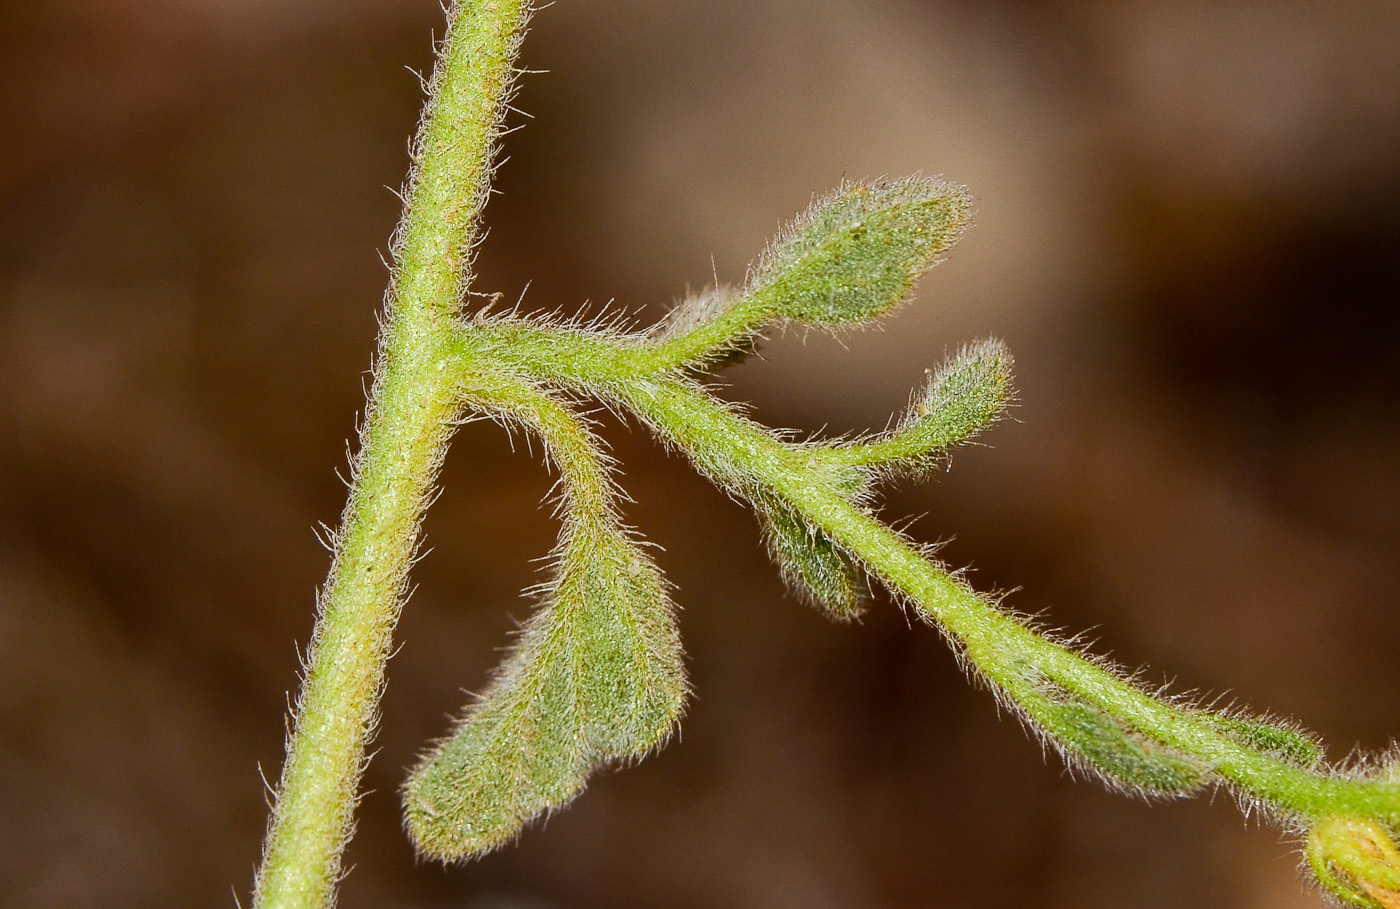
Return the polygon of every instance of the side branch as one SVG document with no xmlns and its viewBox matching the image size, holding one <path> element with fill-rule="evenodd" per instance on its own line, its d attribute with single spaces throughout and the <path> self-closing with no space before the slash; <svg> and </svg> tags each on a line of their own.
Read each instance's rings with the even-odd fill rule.
<svg viewBox="0 0 1400 909">
<path fill-rule="evenodd" d="M 1049 734 L 1058 733 L 1031 701 L 1048 682 L 1066 696 L 1183 757 L 1201 772 L 1200 783 L 1219 778 L 1282 819 L 1309 824 L 1334 816 L 1373 818 L 1390 825 L 1400 822 L 1400 787 L 1391 782 L 1346 779 L 1303 767 L 1254 746 L 1223 718 L 1166 704 L 1087 659 L 1044 637 L 997 608 L 920 553 L 898 534 L 856 507 L 784 445 L 696 388 L 673 380 L 638 381 L 621 392 L 621 402 L 641 416 L 655 431 L 694 459 L 698 467 L 718 482 L 736 491 L 753 482 L 765 486 L 865 565 L 868 570 L 960 645 L 965 660 Z"/>
</svg>

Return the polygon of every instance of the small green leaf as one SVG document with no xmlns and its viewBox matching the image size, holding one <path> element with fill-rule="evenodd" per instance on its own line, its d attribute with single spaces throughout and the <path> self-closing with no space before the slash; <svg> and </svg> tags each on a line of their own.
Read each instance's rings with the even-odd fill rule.
<svg viewBox="0 0 1400 909">
<path fill-rule="evenodd" d="M 1318 743 L 1306 733 L 1298 729 L 1281 723 L 1216 714 L 1209 714 L 1202 717 L 1209 725 L 1243 745 L 1254 750 L 1277 758 L 1304 769 L 1315 769 L 1323 762 L 1324 754 Z"/>
<path fill-rule="evenodd" d="M 1134 733 L 1103 711 L 1078 701 L 1057 702 L 1036 694 L 1030 704 L 1022 701 L 1042 729 L 1071 756 L 1085 767 L 1103 776 L 1107 781 L 1144 794 L 1177 796 L 1193 794 L 1207 779 L 1203 769 L 1187 758 L 1159 744 Z"/>
<path fill-rule="evenodd" d="M 810 449 L 813 457 L 828 467 L 854 469 L 863 478 L 869 476 L 869 469 L 916 473 L 930 470 L 952 445 L 965 441 L 999 417 L 1011 395 L 1012 358 L 1001 341 L 990 339 L 967 346 L 931 375 L 924 389 L 915 397 L 903 419 L 894 430 L 862 441 L 833 443 Z"/>
<path fill-rule="evenodd" d="M 1013 360 L 1004 344 L 995 338 L 968 345 L 931 375 L 922 394 L 910 409 L 898 433 L 908 437 L 912 447 L 928 452 L 939 452 L 968 439 L 997 419 L 1003 412 L 1010 396 Z"/>
<path fill-rule="evenodd" d="M 779 567 L 784 580 L 795 592 L 836 619 L 846 621 L 861 615 L 866 588 L 864 573 L 853 559 L 823 532 L 806 521 L 793 509 L 771 494 L 759 492 L 752 499 L 763 523 L 765 539 L 770 556 Z"/>
<path fill-rule="evenodd" d="M 909 178 L 892 181 L 847 184 L 815 204 L 781 233 L 752 271 L 744 292 L 758 308 L 776 317 L 827 327 L 864 322 L 883 315 L 905 299 L 916 282 L 960 234 L 969 217 L 969 200 L 961 188 L 935 180 Z"/>
<path fill-rule="evenodd" d="M 441 860 L 472 858 L 512 840 L 527 822 L 577 796 L 592 772 L 611 762 L 639 758 L 668 737 L 682 709 L 687 691 L 678 637 L 660 576 L 636 545 L 610 527 L 592 527 L 573 534 L 549 602 L 527 622 L 517 646 L 480 702 L 473 706 L 451 735 L 426 755 L 405 784 L 404 801 L 408 827 L 420 852 Z"/>
</svg>

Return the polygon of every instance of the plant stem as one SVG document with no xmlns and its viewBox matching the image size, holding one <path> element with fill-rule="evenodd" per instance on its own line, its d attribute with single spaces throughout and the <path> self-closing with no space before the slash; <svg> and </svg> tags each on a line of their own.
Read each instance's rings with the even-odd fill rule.
<svg viewBox="0 0 1400 909">
<path fill-rule="evenodd" d="M 388 296 L 388 312 L 349 498 L 305 664 L 305 675 L 256 887 L 255 905 L 269 909 L 331 906 L 352 824 L 356 793 L 377 712 L 392 635 L 403 601 L 407 571 L 417 546 L 419 523 L 460 406 L 460 369 L 452 368 L 446 351 L 457 326 L 479 214 L 487 196 L 493 150 L 514 75 L 513 63 L 529 10 L 527 0 L 484 0 L 455 7 L 430 84 L 430 96 L 415 147 L 411 190 L 395 244 L 396 266 Z"/>
<path fill-rule="evenodd" d="M 1400 821 L 1400 785 L 1386 780 L 1350 779 L 1302 767 L 1245 744 L 1223 731 L 1219 718 L 1195 709 L 1182 709 L 1145 692 L 1105 668 L 1034 631 L 981 597 L 895 532 L 856 508 L 820 469 L 810 450 L 781 443 L 695 386 L 662 373 L 638 377 L 649 351 L 629 344 L 538 327 L 500 324 L 471 326 L 457 342 L 459 359 L 486 358 L 540 379 L 612 398 L 637 414 L 720 485 L 743 497 L 755 486 L 765 487 L 866 565 L 867 569 L 961 645 L 963 655 L 998 691 L 1035 715 L 1033 699 L 1044 697 L 1034 683 L 1046 681 L 1105 712 L 1133 730 L 1179 752 L 1283 818 L 1307 822 L 1338 815 Z"/>
<path fill-rule="evenodd" d="M 910 602 L 918 612 L 961 644 L 966 659 L 1013 701 L 1026 692 L 1028 676 L 1040 675 L 1146 735 L 1198 761 L 1276 814 L 1296 820 L 1313 821 L 1336 815 L 1378 818 L 1390 823 L 1400 822 L 1400 786 L 1390 782 L 1343 779 L 1303 769 L 1248 747 L 1215 729 L 1203 714 L 1171 706 L 1030 629 L 998 609 L 911 546 L 903 537 L 859 510 L 807 468 L 804 453 L 776 441 L 699 390 L 674 380 L 649 380 L 621 385 L 620 399 L 718 482 L 734 488 L 734 478 L 747 475 L 761 482 L 865 564 L 869 571 Z"/>
</svg>

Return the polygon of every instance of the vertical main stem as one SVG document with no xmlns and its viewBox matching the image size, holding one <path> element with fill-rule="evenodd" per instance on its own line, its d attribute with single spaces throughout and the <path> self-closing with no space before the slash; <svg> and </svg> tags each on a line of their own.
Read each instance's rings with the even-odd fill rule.
<svg viewBox="0 0 1400 909">
<path fill-rule="evenodd" d="M 468 266 L 490 180 L 493 148 L 512 83 L 515 56 L 529 11 L 528 0 L 469 0 L 454 7 L 430 85 L 430 97 L 415 145 L 411 189 L 395 243 L 395 269 L 355 475 L 306 662 L 305 675 L 256 887 L 255 905 L 267 909 L 315 909 L 333 904 L 367 746 L 376 721 L 385 668 L 424 509 L 458 411 L 462 373 L 446 355 L 469 279 Z"/>
</svg>

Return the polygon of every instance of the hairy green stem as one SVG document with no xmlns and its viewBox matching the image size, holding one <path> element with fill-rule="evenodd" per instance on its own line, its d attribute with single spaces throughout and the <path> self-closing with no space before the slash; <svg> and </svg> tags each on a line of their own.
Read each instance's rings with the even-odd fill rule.
<svg viewBox="0 0 1400 909">
<path fill-rule="evenodd" d="M 1344 779 L 1302 768 L 1245 745 L 1221 730 L 1219 719 L 1195 710 L 1178 708 L 1153 697 L 1104 668 L 1037 633 L 995 607 L 918 551 L 899 535 L 864 513 L 814 470 L 810 451 L 781 443 L 691 385 L 669 378 L 636 379 L 649 356 L 629 347 L 542 328 L 491 326 L 479 334 L 469 331 L 461 341 L 463 356 L 492 356 L 503 332 L 510 333 L 515 367 L 551 381 L 607 393 L 640 416 L 716 481 L 742 494 L 744 485 L 759 482 L 799 511 L 960 644 L 967 660 L 1004 695 L 1019 701 L 1033 694 L 1028 678 L 1042 678 L 1115 717 L 1133 729 L 1192 758 L 1266 808 L 1288 819 L 1309 822 L 1336 815 L 1362 816 L 1400 823 L 1400 786 L 1389 782 Z"/>
<path fill-rule="evenodd" d="M 1036 633 L 993 606 L 918 551 L 894 531 L 860 511 L 804 467 L 801 452 L 772 439 L 766 432 L 733 414 L 703 392 L 675 380 L 628 383 L 620 393 L 623 402 L 680 449 L 691 454 L 699 467 L 719 482 L 732 484 L 735 476 L 750 473 L 864 563 L 869 571 L 911 602 L 917 610 L 961 644 L 965 657 L 997 688 L 1014 699 L 1025 690 L 1026 675 L 1036 673 L 1110 714 L 1134 729 L 1197 760 L 1272 811 L 1294 820 L 1313 821 L 1335 815 L 1354 815 L 1400 822 L 1400 785 L 1340 779 L 1299 768 L 1244 746 L 1216 729 L 1200 713 L 1179 710 L 1151 696 L 1086 659 Z"/>
<path fill-rule="evenodd" d="M 460 405 L 457 371 L 450 368 L 446 349 L 455 333 L 480 211 L 487 197 L 493 149 L 514 75 L 513 63 L 529 8 L 525 0 L 485 0 L 456 7 L 430 83 L 430 97 L 415 147 L 411 188 L 394 247 L 396 267 L 388 296 L 387 315 L 350 496 L 336 540 L 335 555 L 305 663 L 305 675 L 256 887 L 255 905 L 269 909 L 332 905 L 369 739 L 374 727 L 393 630 L 403 601 L 407 571 L 417 546 L 419 522 Z"/>
</svg>

